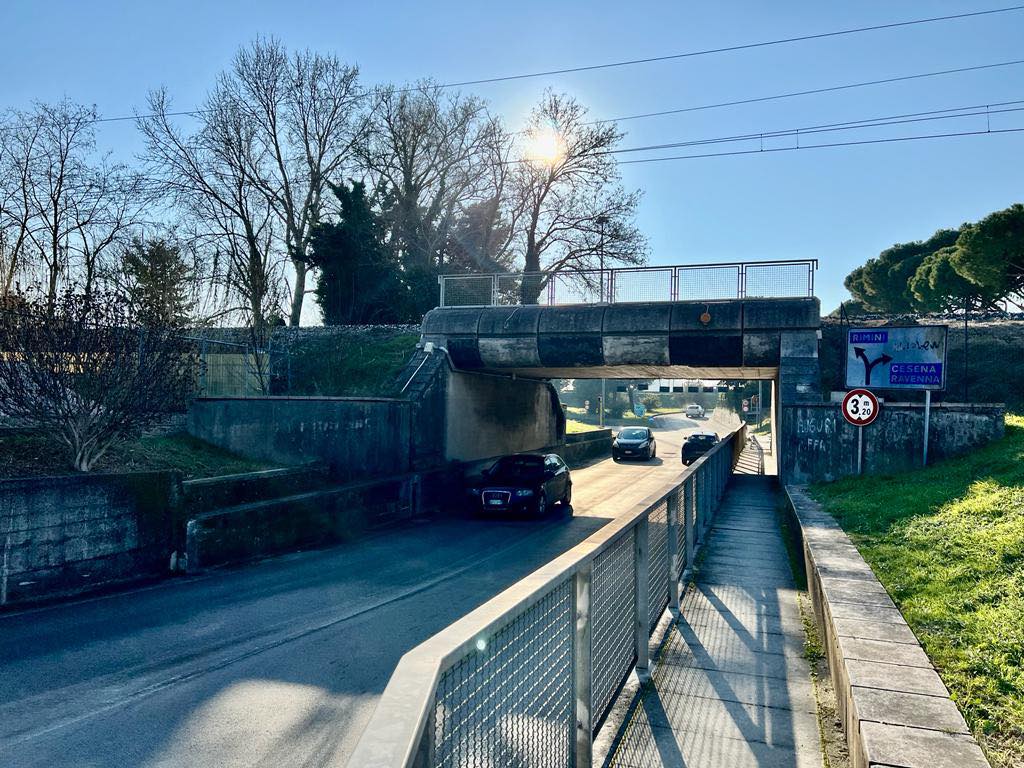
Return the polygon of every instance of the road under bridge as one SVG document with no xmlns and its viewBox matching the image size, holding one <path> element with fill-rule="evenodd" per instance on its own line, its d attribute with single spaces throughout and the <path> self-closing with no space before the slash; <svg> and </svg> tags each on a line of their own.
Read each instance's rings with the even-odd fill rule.
<svg viewBox="0 0 1024 768">
<path fill-rule="evenodd" d="M 696 429 L 728 430 L 736 416 L 712 416 L 704 421 L 662 416 L 656 423 L 659 457 L 651 463 L 614 463 L 609 459 L 574 472 L 574 510 L 543 521 L 446 519 L 421 521 L 347 546 L 274 558 L 261 563 L 71 603 L 0 616 L 0 764 L 12 768 L 49 768 L 56 765 L 105 766 L 306 766 L 344 763 L 401 655 L 605 525 L 610 519 L 663 487 L 680 469 L 679 449 L 685 434 Z"/>
</svg>

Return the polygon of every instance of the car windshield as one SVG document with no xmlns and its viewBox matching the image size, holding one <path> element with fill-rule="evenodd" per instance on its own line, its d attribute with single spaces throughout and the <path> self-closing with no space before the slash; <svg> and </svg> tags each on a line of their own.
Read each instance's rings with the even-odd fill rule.
<svg viewBox="0 0 1024 768">
<path fill-rule="evenodd" d="M 537 456 L 508 456 L 497 461 L 491 470 L 490 475 L 492 479 L 510 482 L 525 480 L 532 480 L 538 478 L 543 474 L 544 466 L 544 458 Z"/>
<path fill-rule="evenodd" d="M 621 430 L 618 436 L 619 439 L 630 440 L 641 440 L 647 438 L 647 433 L 645 429 L 637 428 L 629 428 Z"/>
<path fill-rule="evenodd" d="M 688 438 L 688 441 L 696 443 L 711 443 L 715 442 L 715 437 L 710 435 L 701 435 L 693 435 Z"/>
</svg>

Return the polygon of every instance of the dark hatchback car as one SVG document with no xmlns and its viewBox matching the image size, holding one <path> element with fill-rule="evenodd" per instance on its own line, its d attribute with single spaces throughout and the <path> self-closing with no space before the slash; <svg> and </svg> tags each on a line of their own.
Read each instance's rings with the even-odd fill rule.
<svg viewBox="0 0 1024 768">
<path fill-rule="evenodd" d="M 571 502 L 572 486 L 570 472 L 564 461 L 557 454 L 516 454 L 499 458 L 489 469 L 485 470 L 480 481 L 469 488 L 475 510 L 482 513 L 523 512 L 543 516 L 552 504 L 560 503 L 567 507 Z"/>
<path fill-rule="evenodd" d="M 719 440 L 718 435 L 713 432 L 698 432 L 692 434 L 686 438 L 681 451 L 682 458 L 682 462 L 687 465 L 691 464 L 703 455 L 715 447 Z"/>
<path fill-rule="evenodd" d="M 657 453 L 656 441 L 653 431 L 646 427 L 629 427 L 621 430 L 616 436 L 612 443 L 612 452 L 613 460 L 618 461 L 624 458 L 636 458 L 646 460 L 650 460 L 656 457 Z"/>
</svg>

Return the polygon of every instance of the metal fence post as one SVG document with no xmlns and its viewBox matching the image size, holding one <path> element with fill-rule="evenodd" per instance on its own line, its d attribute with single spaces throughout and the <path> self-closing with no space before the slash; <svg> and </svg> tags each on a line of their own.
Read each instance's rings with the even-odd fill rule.
<svg viewBox="0 0 1024 768">
<path fill-rule="evenodd" d="M 634 544 L 636 592 L 634 627 L 636 662 L 636 672 L 641 681 L 649 680 L 649 612 L 650 590 L 649 531 L 649 512 L 637 522 L 634 531 Z"/>
<path fill-rule="evenodd" d="M 439 293 L 439 307 L 446 307 L 445 299 L 446 279 L 444 275 L 438 276 L 438 280 L 440 288 Z"/>
<path fill-rule="evenodd" d="M 670 493 L 667 499 L 667 549 L 669 565 L 669 609 L 678 611 L 680 598 L 679 587 L 679 578 L 683 567 L 680 561 L 678 537 L 680 491 L 677 489 Z"/>
<path fill-rule="evenodd" d="M 694 560 L 695 536 L 694 491 L 694 482 L 692 476 L 684 482 L 683 491 L 683 512 L 685 528 L 685 561 L 687 567 L 692 567 Z"/>
<path fill-rule="evenodd" d="M 592 560 L 578 569 L 574 575 L 575 622 L 574 639 L 574 685 L 576 704 L 575 757 L 574 764 L 578 768 L 591 768 L 593 743 L 593 697 L 592 693 L 593 677 L 592 650 L 592 571 L 593 565 Z"/>
<path fill-rule="evenodd" d="M 491 275 L 491 306 L 498 306 L 498 278 L 497 274 Z"/>
<path fill-rule="evenodd" d="M 706 490 L 706 484 L 703 474 L 703 467 L 699 467 L 694 474 L 695 527 L 695 544 L 699 546 L 704 541 L 704 497 Z"/>
</svg>

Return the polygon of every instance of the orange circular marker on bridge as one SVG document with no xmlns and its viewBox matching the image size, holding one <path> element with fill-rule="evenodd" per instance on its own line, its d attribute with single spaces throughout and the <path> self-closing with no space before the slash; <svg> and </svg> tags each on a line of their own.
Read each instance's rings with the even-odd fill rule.
<svg viewBox="0 0 1024 768">
<path fill-rule="evenodd" d="M 841 408 L 844 418 L 853 425 L 862 427 L 870 424 L 878 417 L 880 409 L 877 397 L 870 390 L 859 388 L 848 391 L 843 399 Z"/>
</svg>

